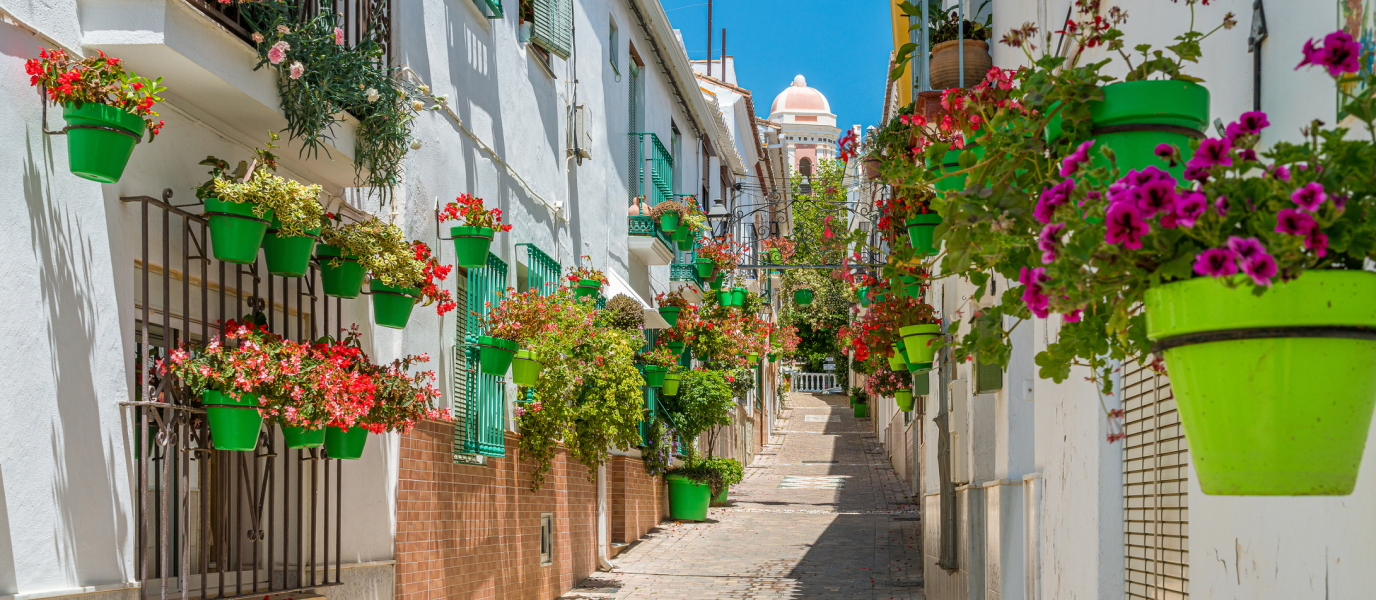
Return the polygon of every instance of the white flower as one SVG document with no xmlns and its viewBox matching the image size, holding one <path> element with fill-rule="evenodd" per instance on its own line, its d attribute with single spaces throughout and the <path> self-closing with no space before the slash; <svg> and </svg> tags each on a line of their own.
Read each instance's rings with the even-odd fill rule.
<svg viewBox="0 0 1376 600">
<path fill-rule="evenodd" d="M 413 110 L 418 111 L 424 110 L 424 103 L 420 100 L 413 100 L 411 104 Z"/>
<path fill-rule="evenodd" d="M 449 97 L 447 94 L 442 94 L 435 97 L 436 102 L 442 105 L 446 105 L 448 101 Z"/>
<path fill-rule="evenodd" d="M 371 103 L 377 101 L 379 97 L 379 93 L 377 89 L 373 88 L 368 88 L 366 92 L 366 97 L 367 101 Z"/>
<path fill-rule="evenodd" d="M 430 90 L 428 86 L 429 85 L 421 84 L 418 88 L 421 94 L 429 94 Z"/>
</svg>

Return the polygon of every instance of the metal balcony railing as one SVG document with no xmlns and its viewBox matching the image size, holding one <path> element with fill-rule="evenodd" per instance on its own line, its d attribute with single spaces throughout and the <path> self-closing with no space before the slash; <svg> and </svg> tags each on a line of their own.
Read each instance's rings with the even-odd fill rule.
<svg viewBox="0 0 1376 600">
<path fill-rule="evenodd" d="M 392 32 L 392 0 L 288 0 L 299 21 L 305 22 L 324 12 L 332 12 L 338 15 L 337 26 L 344 30 L 346 45 L 351 47 L 371 38 L 383 48 L 383 64 L 391 66 Z M 250 36 L 258 29 L 252 21 L 252 8 L 244 9 L 248 4 L 232 3 L 222 3 L 215 0 L 188 0 L 192 5 L 250 45 L 255 45 Z"/>
<path fill-rule="evenodd" d="M 676 198 L 673 192 L 673 157 L 654 133 L 631 133 L 632 150 L 637 166 L 635 187 L 638 195 L 644 197 L 649 206 L 654 206 L 663 201 Z"/>
</svg>

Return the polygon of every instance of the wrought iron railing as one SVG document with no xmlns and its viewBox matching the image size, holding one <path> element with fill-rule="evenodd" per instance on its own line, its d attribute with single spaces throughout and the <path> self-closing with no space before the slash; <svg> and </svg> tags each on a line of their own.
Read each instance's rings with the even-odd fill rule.
<svg viewBox="0 0 1376 600">
<path fill-rule="evenodd" d="M 628 234 L 632 236 L 655 237 L 672 251 L 675 247 L 675 242 L 656 225 L 652 217 L 646 216 L 628 216 Z"/>
<path fill-rule="evenodd" d="M 145 196 L 120 198 L 139 210 L 141 248 L 135 263 L 136 388 L 133 401 L 121 403 L 134 446 L 136 575 L 142 598 L 194 597 L 209 599 L 281 594 L 341 584 L 343 461 L 330 459 L 323 449 L 287 450 L 275 422 L 265 422 L 255 451 L 217 451 L 199 398 L 191 396 L 172 376 L 161 376 L 153 366 L 184 342 L 202 342 L 220 334 L 221 321 L 249 315 L 263 318 L 270 331 L 285 338 L 301 341 L 344 332 L 343 301 L 318 294 L 317 266 L 312 265 L 304 278 L 269 276 L 262 261 L 251 265 L 228 264 L 209 257 L 208 220 L 170 203 L 172 191 L 167 189 L 160 200 Z"/>
<path fill-rule="evenodd" d="M 392 0 L 287 0 L 296 11 L 299 19 L 304 22 L 324 12 L 332 12 L 340 16 L 337 24 L 344 32 L 346 45 L 353 46 L 370 38 L 383 48 L 383 64 L 391 65 L 392 33 Z M 256 29 L 243 4 L 236 2 L 225 3 L 214 0 L 188 0 L 192 5 L 250 45 L 254 44 L 251 37 Z M 496 4 L 500 12 L 500 1 Z"/>
<path fill-rule="evenodd" d="M 673 178 L 674 158 L 654 133 L 631 133 L 632 151 L 638 166 L 633 175 L 637 180 L 638 195 L 645 198 L 648 206 L 653 206 L 663 201 L 675 198 L 673 191 Z"/>
</svg>

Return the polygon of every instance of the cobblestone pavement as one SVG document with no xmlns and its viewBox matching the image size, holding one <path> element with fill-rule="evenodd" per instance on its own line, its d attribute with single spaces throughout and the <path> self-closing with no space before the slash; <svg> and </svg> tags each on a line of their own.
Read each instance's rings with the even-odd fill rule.
<svg viewBox="0 0 1376 600">
<path fill-rule="evenodd" d="M 867 419 L 855 419 L 846 397 L 791 393 L 788 406 L 765 448 L 747 468 L 744 482 L 731 490 L 729 506 L 710 509 L 707 523 L 666 522 L 614 560 L 612 572 L 596 573 L 563 597 L 571 599 L 807 599 L 919 600 L 923 598 L 919 515 L 906 484 L 896 476 Z"/>
</svg>

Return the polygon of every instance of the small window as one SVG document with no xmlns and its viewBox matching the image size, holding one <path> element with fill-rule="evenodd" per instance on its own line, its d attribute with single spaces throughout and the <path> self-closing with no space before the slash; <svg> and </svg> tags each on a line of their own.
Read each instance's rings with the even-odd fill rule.
<svg viewBox="0 0 1376 600">
<path fill-rule="evenodd" d="M 609 41 L 610 63 L 615 73 L 620 75 L 619 64 L 619 31 L 614 19 L 609 19 Z"/>
<path fill-rule="evenodd" d="M 540 519 L 540 565 L 545 566 L 552 565 L 553 561 L 554 542 L 553 529 L 553 513 L 542 513 Z"/>
</svg>

